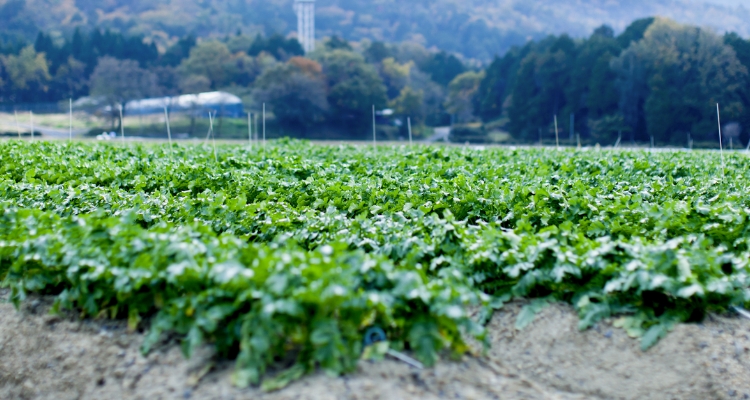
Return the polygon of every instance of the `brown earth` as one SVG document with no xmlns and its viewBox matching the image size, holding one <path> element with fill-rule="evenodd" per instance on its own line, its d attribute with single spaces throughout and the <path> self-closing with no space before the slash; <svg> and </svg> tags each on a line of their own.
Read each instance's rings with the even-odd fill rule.
<svg viewBox="0 0 750 400">
<path fill-rule="evenodd" d="M 497 313 L 489 325 L 492 347 L 485 358 L 468 357 L 458 362 L 443 361 L 437 367 L 419 371 L 397 361 L 372 362 L 361 361 L 357 373 L 344 377 L 330 377 L 321 372 L 307 377 L 278 392 L 264 393 L 255 388 L 240 390 L 230 385 L 231 362 L 215 360 L 209 348 L 203 349 L 190 360 L 185 360 L 176 345 L 166 345 L 144 358 L 139 352 L 142 335 L 128 333 L 123 322 L 78 320 L 71 316 L 49 316 L 50 299 L 28 301 L 19 312 L 6 302 L 0 303 L 0 399 L 345 399 L 625 399 L 750 399 L 750 322 L 729 316 L 711 316 L 702 324 L 681 325 L 649 352 L 641 352 L 638 343 L 607 321 L 586 332 L 578 332 L 576 315 L 568 305 L 555 305 L 545 309 L 525 331 L 514 330 L 515 317 L 523 305 L 516 303 Z M 7 299 L 6 293 L 0 293 L 0 300 Z"/>
</svg>

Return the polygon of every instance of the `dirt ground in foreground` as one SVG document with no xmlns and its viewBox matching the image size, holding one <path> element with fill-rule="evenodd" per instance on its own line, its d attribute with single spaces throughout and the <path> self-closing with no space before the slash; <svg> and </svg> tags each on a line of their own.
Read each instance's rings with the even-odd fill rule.
<svg viewBox="0 0 750 400">
<path fill-rule="evenodd" d="M 188 361 L 183 358 L 177 346 L 164 346 L 145 358 L 138 353 L 142 336 L 128 333 L 123 323 L 108 321 L 79 321 L 74 318 L 48 315 L 50 301 L 46 299 L 31 300 L 18 311 L 6 302 L 7 293 L 0 293 L 0 399 L 286 399 L 678 399 L 750 399 L 750 321 L 729 317 L 710 316 L 703 324 L 682 325 L 650 351 L 642 353 L 638 343 L 606 322 L 586 332 L 578 332 L 576 315 L 568 305 L 554 305 L 542 312 L 534 323 L 521 333 L 514 329 L 515 318 L 523 305 L 514 303 L 496 314 L 489 325 L 492 347 L 484 358 L 466 357 L 459 362 L 443 361 L 435 368 L 418 371 L 396 361 L 361 362 L 355 375 L 337 378 L 317 372 L 278 392 L 264 393 L 257 389 L 238 390 L 230 385 L 232 362 L 216 361 L 208 347 Z"/>
</svg>

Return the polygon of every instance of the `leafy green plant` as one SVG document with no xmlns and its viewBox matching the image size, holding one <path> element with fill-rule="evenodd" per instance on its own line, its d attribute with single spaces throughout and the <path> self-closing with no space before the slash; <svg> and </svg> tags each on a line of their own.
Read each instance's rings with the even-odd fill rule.
<svg viewBox="0 0 750 400">
<path fill-rule="evenodd" d="M 260 151 L 238 146 L 221 146 L 215 160 L 212 148 L 177 146 L 172 160 L 166 147 L 7 142 L 0 145 L 0 274 L 17 304 L 30 293 L 54 293 L 59 307 L 76 309 L 91 317 L 127 318 L 132 328 L 148 328 L 144 352 L 159 344 L 163 333 L 178 333 L 188 357 L 199 344 L 214 343 L 221 355 L 237 359 L 236 385 L 259 384 L 272 363 L 294 358 L 291 369 L 264 384 L 267 389 L 277 388 L 318 366 L 336 375 L 352 370 L 363 351 L 362 335 L 372 325 L 385 328 L 390 348 L 411 351 L 427 365 L 434 363 L 445 349 L 454 355 L 466 352 L 465 336 L 485 337 L 481 322 L 510 299 L 531 299 L 515 325 L 522 330 L 545 305 L 556 300 L 572 304 L 581 316 L 579 327 L 585 330 L 604 318 L 617 317 L 616 323 L 648 349 L 680 322 L 699 321 L 707 313 L 750 304 L 748 265 L 750 258 L 750 202 L 746 189 L 750 160 L 742 155 L 726 156 L 727 176 L 721 180 L 719 159 L 712 153 L 591 152 L 415 147 L 372 148 L 315 146 L 286 140 Z M 470 318 L 466 310 L 470 304 L 484 309 L 479 318 Z"/>
</svg>

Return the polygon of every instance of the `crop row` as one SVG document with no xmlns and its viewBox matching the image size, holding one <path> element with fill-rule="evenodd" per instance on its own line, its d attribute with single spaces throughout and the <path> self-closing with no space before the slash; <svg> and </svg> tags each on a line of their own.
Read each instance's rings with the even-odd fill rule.
<svg viewBox="0 0 750 400">
<path fill-rule="evenodd" d="M 707 313 L 750 302 L 748 267 L 750 256 L 750 200 L 747 189 L 749 159 L 739 154 L 727 157 L 724 178 L 720 159 L 713 153 L 661 153 L 405 148 L 318 147 L 295 142 L 284 142 L 264 149 L 222 146 L 215 161 L 213 152 L 199 147 L 177 147 L 172 155 L 165 147 L 7 143 L 0 145 L 0 200 L 4 209 L 0 223 L 0 270 L 18 302 L 29 292 L 59 293 L 59 306 L 81 309 L 88 315 L 126 316 L 135 327 L 143 317 L 153 317 L 147 348 L 157 342 L 162 332 L 175 332 L 183 336 L 186 354 L 203 341 L 215 342 L 223 354 L 238 357 L 238 384 L 257 383 L 269 364 L 293 350 L 303 371 L 319 365 L 337 374 L 351 369 L 361 350 L 362 333 L 370 326 L 384 326 L 395 348 L 411 348 L 420 359 L 431 364 L 443 347 L 458 355 L 466 349 L 461 335 L 483 336 L 480 319 L 467 317 L 466 305 L 498 306 L 513 298 L 533 298 L 516 323 L 520 329 L 549 301 L 568 301 L 580 312 L 582 330 L 611 315 L 647 349 L 679 322 L 699 320 Z"/>
</svg>

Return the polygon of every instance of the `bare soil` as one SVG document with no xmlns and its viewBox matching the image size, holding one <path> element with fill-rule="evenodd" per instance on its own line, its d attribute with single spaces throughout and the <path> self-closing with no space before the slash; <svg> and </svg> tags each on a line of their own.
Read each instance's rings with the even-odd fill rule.
<svg viewBox="0 0 750 400">
<path fill-rule="evenodd" d="M 241 390 L 230 386 L 232 363 L 215 359 L 208 346 L 189 360 L 184 360 L 177 345 L 164 345 L 145 358 L 139 353 L 142 335 L 127 332 L 123 322 L 79 320 L 73 315 L 53 316 L 48 313 L 51 300 L 42 298 L 27 302 L 19 311 L 5 301 L 6 293 L 0 293 L 0 399 L 334 399 L 625 399 L 750 399 L 750 322 L 729 316 L 710 316 L 704 323 L 680 325 L 664 340 L 647 352 L 640 351 L 639 343 L 605 321 L 590 331 L 578 332 L 576 314 L 567 305 L 554 305 L 542 312 L 534 323 L 522 332 L 515 331 L 514 322 L 523 304 L 516 303 L 497 313 L 489 325 L 492 347 L 484 358 L 468 356 L 457 362 L 445 360 L 434 368 L 419 371 L 397 361 L 372 362 L 361 361 L 357 373 L 344 377 L 331 377 L 321 372 L 307 377 L 278 392 L 264 393 L 256 388 Z"/>
</svg>

